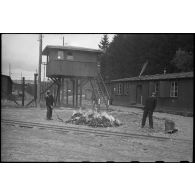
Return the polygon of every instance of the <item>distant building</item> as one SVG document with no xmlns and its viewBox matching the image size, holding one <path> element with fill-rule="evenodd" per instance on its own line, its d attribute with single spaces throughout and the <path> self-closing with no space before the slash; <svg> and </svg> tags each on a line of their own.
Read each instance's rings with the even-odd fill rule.
<svg viewBox="0 0 195 195">
<path fill-rule="evenodd" d="M 34 80 L 26 80 L 25 78 L 25 84 L 34 84 Z M 12 81 L 16 84 L 22 84 L 22 78 L 19 80 L 14 80 Z"/>
<path fill-rule="evenodd" d="M 134 105 L 135 106 L 142 107 L 147 97 L 151 95 L 155 91 L 157 95 L 157 106 L 156 110 L 163 111 L 168 111 L 189 112 L 193 113 L 193 72 L 182 72 L 184 73 L 161 74 L 151 75 L 147 75 L 139 77 L 135 77 L 113 80 L 109 83 L 107 83 L 110 92 L 113 105 L 130 106 Z"/>
<path fill-rule="evenodd" d="M 12 85 L 13 83 L 10 77 L 10 76 L 5 75 L 1 75 L 1 98 L 4 99 L 9 99 L 9 98 L 12 93 Z"/>
</svg>

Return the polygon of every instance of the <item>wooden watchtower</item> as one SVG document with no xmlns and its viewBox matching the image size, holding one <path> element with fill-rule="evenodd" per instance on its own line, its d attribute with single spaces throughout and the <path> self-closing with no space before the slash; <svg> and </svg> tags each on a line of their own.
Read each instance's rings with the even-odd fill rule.
<svg viewBox="0 0 195 195">
<path fill-rule="evenodd" d="M 63 94 L 66 93 L 66 104 L 68 104 L 68 86 L 65 87 L 66 83 L 72 83 L 72 103 L 73 107 L 77 107 L 82 105 L 82 87 L 88 82 L 90 82 L 96 102 L 100 102 L 105 104 L 108 109 L 109 103 L 109 95 L 103 80 L 98 70 L 99 58 L 102 52 L 99 50 L 86 48 L 69 46 L 54 46 L 48 45 L 43 49 L 42 55 L 46 56 L 46 76 L 52 80 L 57 86 L 57 92 L 55 96 L 56 103 L 60 105 L 62 101 L 60 97 L 63 97 Z M 69 80 L 69 82 L 65 82 L 65 80 Z M 66 88 L 66 91 L 63 90 Z"/>
</svg>

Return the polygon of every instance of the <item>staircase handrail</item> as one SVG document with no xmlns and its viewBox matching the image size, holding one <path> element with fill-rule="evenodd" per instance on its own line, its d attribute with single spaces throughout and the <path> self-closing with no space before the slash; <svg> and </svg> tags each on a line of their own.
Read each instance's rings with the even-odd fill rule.
<svg viewBox="0 0 195 195">
<path fill-rule="evenodd" d="M 95 88 L 94 87 L 91 79 L 89 79 L 91 85 L 93 90 L 93 94 L 97 102 L 98 99 L 95 92 Z M 98 94 L 99 95 L 99 91 Z M 99 96 L 99 97 L 100 97 L 101 96 Z"/>
<path fill-rule="evenodd" d="M 96 84 L 98 85 L 98 89 L 101 91 L 103 100 L 107 108 L 108 105 L 108 102 L 107 102 L 103 91 L 98 80 L 99 79 L 96 79 L 97 83 Z M 99 91 L 98 92 L 99 94 Z M 101 98 L 101 95 L 100 96 Z"/>
<path fill-rule="evenodd" d="M 101 74 L 102 73 L 98 72 L 99 78 L 100 78 L 102 82 L 107 95 L 109 100 L 110 100 L 110 95 L 105 84 Z"/>
</svg>

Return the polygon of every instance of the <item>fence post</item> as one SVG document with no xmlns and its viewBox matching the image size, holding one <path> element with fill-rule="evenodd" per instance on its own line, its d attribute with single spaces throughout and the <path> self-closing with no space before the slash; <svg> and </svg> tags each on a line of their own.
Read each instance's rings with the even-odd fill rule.
<svg viewBox="0 0 195 195">
<path fill-rule="evenodd" d="M 68 105 L 68 100 L 69 96 L 68 91 L 68 85 L 69 83 L 67 79 L 66 82 L 66 105 Z"/>
<path fill-rule="evenodd" d="M 74 108 L 75 104 L 75 79 L 73 79 L 72 82 L 72 87 L 73 85 L 72 92 L 72 98 L 73 102 L 72 103 Z"/>
<path fill-rule="evenodd" d="M 22 80 L 22 106 L 24 106 L 24 99 L 25 93 L 24 95 L 25 91 L 25 77 L 23 77 Z"/>
</svg>

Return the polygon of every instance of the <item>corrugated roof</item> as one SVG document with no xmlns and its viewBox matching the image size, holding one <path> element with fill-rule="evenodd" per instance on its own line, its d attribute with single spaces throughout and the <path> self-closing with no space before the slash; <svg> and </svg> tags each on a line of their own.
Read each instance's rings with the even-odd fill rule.
<svg viewBox="0 0 195 195">
<path fill-rule="evenodd" d="M 138 77 L 125 78 L 121 79 L 112 80 L 112 82 L 117 82 L 122 81 L 120 82 L 127 81 L 131 81 L 146 80 L 161 80 L 170 79 L 185 78 L 193 78 L 194 76 L 193 77 L 193 72 L 183 72 L 181 73 L 174 73 L 162 74 L 150 75 L 146 75 Z"/>
<path fill-rule="evenodd" d="M 84 51 L 89 52 L 102 53 L 102 51 L 97 49 L 86 48 L 82 47 L 70 46 L 61 46 L 47 45 L 44 49 L 42 53 L 44 55 L 46 55 L 48 51 L 48 49 L 58 49 L 65 50 Z"/>
</svg>

